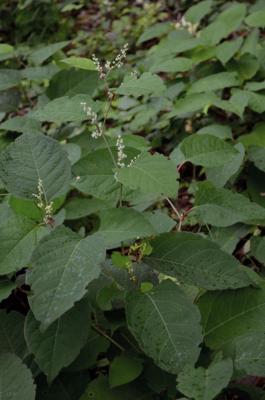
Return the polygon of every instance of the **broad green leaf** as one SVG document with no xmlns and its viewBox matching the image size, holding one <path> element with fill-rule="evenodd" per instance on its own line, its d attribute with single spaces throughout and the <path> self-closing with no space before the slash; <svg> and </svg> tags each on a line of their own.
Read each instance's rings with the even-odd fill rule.
<svg viewBox="0 0 265 400">
<path fill-rule="evenodd" d="M 36 319 L 42 323 L 41 327 L 46 328 L 50 325 L 72 307 L 74 303 L 82 298 L 86 292 L 86 287 L 88 283 L 97 278 L 100 273 L 100 263 L 104 261 L 105 257 L 105 251 L 103 242 L 99 237 L 89 236 L 83 239 L 78 235 L 65 227 L 58 227 L 41 241 L 34 252 L 31 260 L 32 266 L 32 270 L 27 273 L 27 283 L 31 285 L 32 295 L 29 299 L 30 305 Z"/>
<path fill-rule="evenodd" d="M 0 91 L 1 91 L 12 88 L 18 86 L 21 80 L 21 74 L 19 70 L 5 69 L 0 69 Z"/>
<path fill-rule="evenodd" d="M 41 64 L 57 52 L 68 45 L 70 43 L 67 41 L 61 41 L 63 42 L 59 42 L 46 46 L 42 47 L 32 52 L 29 58 L 32 63 L 39 65 Z"/>
<path fill-rule="evenodd" d="M 118 181 L 130 188 L 139 190 L 143 193 L 153 193 L 158 195 L 171 196 L 175 197 L 178 190 L 178 184 L 177 179 L 178 175 L 176 171 L 176 168 L 173 162 L 160 154 L 151 155 L 147 153 L 142 153 L 136 160 L 132 162 L 132 165 L 127 167 L 118 169 L 116 175 Z"/>
<path fill-rule="evenodd" d="M 51 79 L 47 92 L 48 97 L 53 100 L 60 97 L 67 96 L 71 97 L 82 94 L 87 95 L 85 101 L 87 101 L 87 96 L 92 96 L 99 83 L 98 73 L 94 71 L 69 69 L 60 71 Z"/>
<path fill-rule="evenodd" d="M 145 30 L 139 38 L 137 42 L 137 44 L 140 44 L 152 39 L 163 36 L 164 35 L 170 31 L 172 29 L 170 24 L 167 22 L 165 23 L 158 23 L 153 25 Z"/>
<path fill-rule="evenodd" d="M 240 80 L 243 81 L 251 79 L 257 72 L 260 66 L 258 61 L 255 56 L 248 54 L 244 54 L 238 59 L 231 60 L 228 66 L 229 71 L 234 71 L 237 73 Z"/>
<path fill-rule="evenodd" d="M 78 355 L 81 348 L 85 345 L 88 335 L 90 327 L 90 318 L 88 304 L 86 299 L 80 302 L 50 325 L 48 329 L 43 332 L 40 329 L 40 323 L 36 320 L 31 312 L 27 315 L 25 326 L 25 337 L 30 352 L 34 354 L 35 359 L 40 368 L 46 375 L 49 383 L 53 381 L 62 368 L 68 366 Z"/>
<path fill-rule="evenodd" d="M 0 354 L 5 353 L 14 353 L 19 357 L 23 359 L 27 352 L 27 348 L 26 343 L 24 337 L 24 321 L 25 319 L 23 315 L 17 312 L 13 311 L 7 314 L 5 310 L 1 310 L 0 313 Z"/>
<path fill-rule="evenodd" d="M 111 387 L 115 387 L 123 385 L 131 382 L 137 378 L 141 373 L 143 368 L 142 363 L 139 359 L 124 355 L 121 355 L 114 358 L 110 365 L 109 374 L 109 382 Z"/>
<path fill-rule="evenodd" d="M 204 44 L 213 46 L 220 42 L 220 40 L 226 37 L 238 29 L 241 25 L 245 16 L 246 12 L 246 4 L 242 4 L 234 3 L 229 7 L 224 10 L 221 14 L 219 14 L 215 21 L 202 30 L 200 37 Z"/>
<path fill-rule="evenodd" d="M 257 27 L 264 28 L 265 26 L 265 10 L 261 10 L 252 13 L 248 16 L 246 17 L 245 22 L 251 27 Z"/>
<path fill-rule="evenodd" d="M 23 79 L 26 79 L 32 81 L 39 81 L 50 80 L 59 70 L 59 69 L 55 64 L 51 63 L 50 64 L 42 66 L 32 67 L 26 67 L 25 69 L 21 70 L 21 75 Z"/>
<path fill-rule="evenodd" d="M 233 341 L 240 336 L 252 332 L 264 332 L 265 304 L 265 289 L 247 288 L 235 290 L 209 292 L 200 297 L 198 304 L 202 315 L 202 323 L 206 345 L 214 349 L 218 349 L 228 343 Z"/>
<path fill-rule="evenodd" d="M 251 240 L 251 250 L 252 256 L 253 254 L 255 258 L 264 264 L 265 264 L 265 238 L 263 237 L 253 237 Z"/>
<path fill-rule="evenodd" d="M 229 144 L 215 136 L 207 134 L 199 135 L 194 134 L 188 137 L 183 140 L 179 146 L 179 147 L 174 150 L 171 155 L 171 159 L 177 162 L 178 158 L 181 153 L 182 162 L 189 161 L 196 165 L 201 165 L 207 167 L 215 167 L 224 165 L 227 161 L 231 161 L 235 156 L 239 152 Z"/>
<path fill-rule="evenodd" d="M 153 65 L 150 70 L 152 72 L 160 72 L 173 73 L 189 71 L 193 66 L 193 61 L 188 58 L 180 57 L 178 58 L 172 59 L 164 61 L 162 61 L 158 63 Z"/>
<path fill-rule="evenodd" d="M 1 56 L 3 54 L 12 53 L 14 51 L 14 47 L 8 44 L 2 43 L 0 45 L 0 52 Z"/>
<path fill-rule="evenodd" d="M 263 90 L 265 90 L 265 81 L 258 82 L 252 81 L 251 82 L 247 82 L 245 86 L 245 89 L 253 92 Z"/>
<path fill-rule="evenodd" d="M 156 75 L 146 72 L 141 75 L 140 78 L 137 78 L 130 76 L 127 77 L 116 91 L 116 93 L 129 96 L 138 97 L 145 95 L 149 95 L 158 96 L 162 94 L 165 89 L 164 83 L 161 78 Z"/>
<path fill-rule="evenodd" d="M 119 189 L 120 185 L 115 179 L 113 170 L 115 166 L 114 162 L 107 148 L 103 149 L 99 149 L 92 152 L 77 162 L 73 167 L 73 174 L 77 177 L 73 183 L 73 186 L 83 193 L 89 194 L 103 200 L 118 200 Z M 111 150 L 116 160 L 116 148 L 111 147 Z"/>
<path fill-rule="evenodd" d="M 160 272 L 166 275 L 176 278 L 181 282 L 210 290 L 233 288 L 238 288 L 250 285 L 251 281 L 239 261 L 222 250 L 216 243 L 197 234 L 186 232 L 180 232 L 176 233 L 168 233 L 161 235 L 150 243 L 153 249 L 152 253 L 146 260 L 147 263 Z"/>
<path fill-rule="evenodd" d="M 68 156 L 69 162 L 70 160 L 71 165 L 73 165 L 80 160 L 81 156 L 81 148 L 77 144 L 71 143 L 66 143 L 62 145 L 63 148 L 66 152 Z"/>
<path fill-rule="evenodd" d="M 8 90 L 0 92 L 0 112 L 7 112 L 16 111 L 19 105 L 20 101 L 20 92 L 15 88 L 13 88 Z"/>
<path fill-rule="evenodd" d="M 16 283 L 15 283 L 11 281 L 6 278 L 2 278 L 4 279 L 0 279 L 0 302 L 5 299 L 9 297 L 9 296 L 16 287 Z"/>
<path fill-rule="evenodd" d="M 248 150 L 248 154 L 250 161 L 252 161 L 257 168 L 264 172 L 265 172 L 265 147 L 251 146 L 250 146 Z"/>
<path fill-rule="evenodd" d="M 239 81 L 237 77 L 237 73 L 233 72 L 221 72 L 211 75 L 209 75 L 200 79 L 193 83 L 188 91 L 188 94 L 208 92 L 210 92 L 226 88 L 228 87 L 239 86 Z"/>
<path fill-rule="evenodd" d="M 199 353 L 199 345 L 202 339 L 200 324 L 200 316 L 197 307 L 191 303 L 189 299 L 180 288 L 170 281 L 164 281 L 150 292 L 146 293 L 134 292 L 127 293 L 126 300 L 126 312 L 128 327 L 135 337 L 143 351 L 162 369 L 174 374 L 178 373 L 187 364 L 193 365 L 197 360 Z"/>
<path fill-rule="evenodd" d="M 213 2 L 212 0 L 203 0 L 205 1 L 200 1 L 198 4 L 191 6 L 188 10 L 184 15 L 185 19 L 193 24 L 198 23 L 199 23 L 201 19 L 205 17 L 211 10 Z"/>
<path fill-rule="evenodd" d="M 188 114 L 207 109 L 214 103 L 217 98 L 214 93 L 208 92 L 210 93 L 204 94 L 206 93 L 200 93 L 189 95 L 176 101 L 174 108 L 168 115 L 168 118 L 177 117 L 182 118 L 186 116 Z"/>
<path fill-rule="evenodd" d="M 92 70 L 96 70 L 96 66 L 94 62 L 88 58 L 71 56 L 71 57 L 66 58 L 59 61 L 61 62 L 75 68 L 79 69 Z"/>
<path fill-rule="evenodd" d="M 196 194 L 196 207 L 202 220 L 206 223 L 219 227 L 224 227 L 232 225 L 239 222 L 243 222 L 248 224 L 263 223 L 265 219 L 265 208 L 264 208 L 253 202 L 243 195 L 239 193 L 235 193 L 227 189 L 221 188 L 216 188 L 208 182 L 199 183 L 199 189 Z"/>
<path fill-rule="evenodd" d="M 155 210 L 154 212 L 148 211 L 150 212 L 146 212 L 143 214 L 146 219 L 152 224 L 157 233 L 158 234 L 159 234 L 171 231 L 176 225 L 176 220 L 173 219 L 169 217 L 167 213 L 164 212 L 159 210 Z"/>
<path fill-rule="evenodd" d="M 205 126 L 197 131 L 196 134 L 206 134 L 215 136 L 221 139 L 232 139 L 232 132 L 230 127 L 226 125 L 216 124 L 212 124 Z"/>
<path fill-rule="evenodd" d="M 242 45 L 243 39 L 240 37 L 235 40 L 231 41 L 232 40 L 225 41 L 218 45 L 216 49 L 216 55 L 218 59 L 223 63 L 221 64 L 226 64 L 238 51 Z"/>
<path fill-rule="evenodd" d="M 175 56 L 177 54 L 182 53 L 195 48 L 199 46 L 201 42 L 200 38 L 195 37 L 191 37 L 189 33 L 185 30 L 176 30 L 169 33 L 167 37 L 161 40 L 159 44 L 151 49 L 150 52 L 154 59 L 163 59 L 168 56 L 171 55 Z"/>
<path fill-rule="evenodd" d="M 68 220 L 72 220 L 82 218 L 89 215 L 93 213 L 96 213 L 101 210 L 106 208 L 110 208 L 111 207 L 111 203 L 106 202 L 106 201 L 95 198 L 81 198 L 77 197 L 69 200 L 64 207 L 66 212 L 66 219 Z"/>
<path fill-rule="evenodd" d="M 11 131 L 19 132 L 24 133 L 28 133 L 27 132 L 36 134 L 37 133 L 41 132 L 41 125 L 39 122 L 32 118 L 27 116 L 20 117 L 16 116 L 16 117 L 11 118 L 0 124 L 0 129 Z"/>
<path fill-rule="evenodd" d="M 90 106 L 96 113 L 99 109 L 98 105 L 88 96 L 83 94 L 79 95 L 75 95 L 74 97 L 70 97 L 66 96 L 58 98 L 49 102 L 45 105 L 37 109 L 32 113 L 32 117 L 42 122 L 46 121 L 50 122 L 54 122 L 58 124 L 68 122 L 80 122 L 86 120 L 87 116 L 83 109 L 81 105 L 82 102 L 86 102 L 88 106 Z"/>
<path fill-rule="evenodd" d="M 153 398 L 152 392 L 148 388 L 144 387 L 138 382 L 135 384 L 133 383 L 119 387 L 111 389 L 108 383 L 108 378 L 102 375 L 96 379 L 92 381 L 88 384 L 87 388 L 83 395 L 81 396 L 80 400 L 88 400 L 92 399 L 99 400 L 145 400 L 152 400 Z"/>
<path fill-rule="evenodd" d="M 33 194 L 38 194 L 38 185 L 41 180 L 43 190 L 46 202 L 65 193 L 68 189 L 70 182 L 71 175 L 70 168 L 70 163 L 65 152 L 62 149 L 59 143 L 53 139 L 41 134 L 24 133 L 13 142 L 5 151 L 1 153 L 0 164 L 0 177 L 3 181 L 8 191 L 16 196 L 24 198 L 34 198 Z"/>
<path fill-rule="evenodd" d="M 233 364 L 231 359 L 227 359 L 221 360 L 217 359 L 210 364 L 208 368 L 199 367 L 195 368 L 188 366 L 179 374 L 177 379 L 178 381 L 178 390 L 188 397 L 197 400 L 213 400 L 220 391 L 227 386 L 232 376 L 233 370 Z"/>
<path fill-rule="evenodd" d="M 238 338 L 235 343 L 235 368 L 240 371 L 244 370 L 247 375 L 258 376 L 264 376 L 265 366 L 265 332 L 249 332 L 249 333 Z"/>
<path fill-rule="evenodd" d="M 32 253 L 41 237 L 47 233 L 45 228 L 38 225 L 33 221 L 25 217 L 15 214 L 14 211 L 5 204 L 0 209 L 0 250 L 1 254 L 0 269 L 0 275 L 4 275 L 23 268 L 27 266 L 29 263 Z"/>
<path fill-rule="evenodd" d="M 102 210 L 98 213 L 100 220 L 99 234 L 103 237 L 107 247 L 112 248 L 119 246 L 121 242 L 154 235 L 157 233 L 154 228 L 148 220 L 139 212 L 133 209 L 123 208 L 110 209 Z"/>
<path fill-rule="evenodd" d="M 238 139 L 238 141 L 244 145 L 246 149 L 247 148 L 251 145 L 260 146 L 265 147 L 265 123 L 261 122 L 254 126 L 254 128 L 251 132 L 251 133 L 245 135 L 241 135 Z"/>
<path fill-rule="evenodd" d="M 88 339 L 85 345 L 81 350 L 78 356 L 72 364 L 68 368 L 69 371 L 77 371 L 90 369 L 95 366 L 100 353 L 105 353 L 110 345 L 110 343 L 107 339 L 100 335 L 95 331 L 91 330 L 89 334 Z"/>
<path fill-rule="evenodd" d="M 211 230 L 211 238 L 219 245 L 221 249 L 229 254 L 233 253 L 238 243 L 243 237 L 249 233 L 249 227 L 243 224 L 238 224 L 228 227 L 224 228 L 212 227 Z"/>
<path fill-rule="evenodd" d="M 22 362 L 16 355 L 9 353 L 5 353 L 0 355 L 0 383 L 1 381 L 0 394 L 1 400 L 35 400 L 35 387 L 32 376 L 31 372 Z"/>
<path fill-rule="evenodd" d="M 234 176 L 239 170 L 242 164 L 243 164 L 245 153 L 244 146 L 240 143 L 239 143 L 233 147 L 237 152 L 231 160 L 226 162 L 225 164 L 219 167 L 217 167 L 207 168 L 206 171 L 207 179 L 211 182 L 217 187 L 222 187 L 226 184 L 228 180 Z"/>
</svg>

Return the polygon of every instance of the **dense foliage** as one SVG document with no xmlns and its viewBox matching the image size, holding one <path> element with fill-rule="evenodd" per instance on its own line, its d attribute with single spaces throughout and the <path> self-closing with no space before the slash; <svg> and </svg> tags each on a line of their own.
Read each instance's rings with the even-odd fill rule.
<svg viewBox="0 0 265 400">
<path fill-rule="evenodd" d="M 265 110 L 265 4 L 264 0 L 232 2 L 215 0 L 193 1 L 102 1 L 2 0 L 0 7 L 0 121 L 0 400 L 69 400 L 192 399 L 196 400 L 227 399 L 264 399 L 265 355 L 265 125 L 263 121 Z"/>
</svg>

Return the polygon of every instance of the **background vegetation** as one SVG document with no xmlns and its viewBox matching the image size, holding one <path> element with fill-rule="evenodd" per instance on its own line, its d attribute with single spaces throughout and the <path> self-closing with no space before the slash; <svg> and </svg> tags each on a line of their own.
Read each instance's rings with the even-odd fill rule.
<svg viewBox="0 0 265 400">
<path fill-rule="evenodd" d="M 102 1 L 2 0 L 0 7 L 0 306 L 0 400 L 68 400 L 193 399 L 197 400 L 226 399 L 264 399 L 265 353 L 265 230 L 265 68 L 265 1 L 255 1 Z"/>
</svg>

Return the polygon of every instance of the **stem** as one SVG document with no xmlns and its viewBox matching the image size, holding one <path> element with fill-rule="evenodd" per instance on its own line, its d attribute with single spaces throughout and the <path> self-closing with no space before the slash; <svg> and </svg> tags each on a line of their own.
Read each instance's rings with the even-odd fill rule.
<svg viewBox="0 0 265 400">
<path fill-rule="evenodd" d="M 121 345 L 112 338 L 105 332 L 101 330 L 98 326 L 94 325 L 91 327 L 102 336 L 104 337 L 117 347 L 118 349 L 124 352 L 125 350 Z"/>
<path fill-rule="evenodd" d="M 115 167 L 118 168 L 116 161 L 113 154 L 111 150 L 111 148 L 106 137 L 104 131 L 102 136 L 107 148 L 109 153 L 111 157 Z"/>
<path fill-rule="evenodd" d="M 168 202 L 172 209 L 175 213 L 179 219 L 180 221 L 181 219 L 182 218 L 180 213 L 179 213 L 177 209 L 174 205 L 169 198 L 165 197 L 167 198 L 165 198 L 167 202 Z"/>
</svg>

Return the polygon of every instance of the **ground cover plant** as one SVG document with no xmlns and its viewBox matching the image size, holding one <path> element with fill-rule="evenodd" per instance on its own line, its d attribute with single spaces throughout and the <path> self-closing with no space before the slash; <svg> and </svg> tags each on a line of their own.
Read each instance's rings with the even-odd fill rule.
<svg viewBox="0 0 265 400">
<path fill-rule="evenodd" d="M 69 400 L 192 399 L 196 400 L 229 399 L 264 399 L 265 371 L 265 124 L 264 120 L 265 106 L 265 4 L 264 0 L 232 2 L 215 0 L 193 1 L 48 1 L 2 1 L 0 7 L 0 312 L 0 400 Z"/>
</svg>

